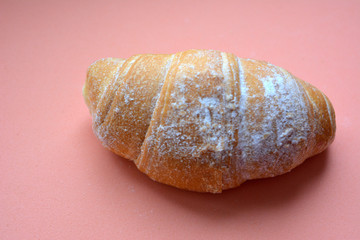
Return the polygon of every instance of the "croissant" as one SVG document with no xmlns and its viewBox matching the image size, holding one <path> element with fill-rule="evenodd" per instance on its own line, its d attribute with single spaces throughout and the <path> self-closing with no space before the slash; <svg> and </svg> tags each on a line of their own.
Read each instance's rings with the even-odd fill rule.
<svg viewBox="0 0 360 240">
<path fill-rule="evenodd" d="M 330 101 L 323 93 L 311 85 L 297 78 L 284 69 L 263 61 L 239 58 L 232 54 L 211 50 L 190 50 L 170 55 L 148 54 L 133 56 L 127 59 L 109 58 L 98 60 L 89 67 L 86 82 L 83 89 L 83 95 L 92 116 L 94 133 L 106 148 L 117 154 L 134 162 L 139 170 L 146 174 L 153 180 L 187 190 L 216 193 L 238 186 L 246 180 L 276 176 L 288 172 L 308 158 L 323 151 L 334 140 L 336 127 L 334 110 Z"/>
</svg>

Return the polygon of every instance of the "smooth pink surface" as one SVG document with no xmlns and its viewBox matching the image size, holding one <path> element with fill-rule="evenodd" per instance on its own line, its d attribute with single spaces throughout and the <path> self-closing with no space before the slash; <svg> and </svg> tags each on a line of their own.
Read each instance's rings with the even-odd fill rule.
<svg viewBox="0 0 360 240">
<path fill-rule="evenodd" d="M 360 239 L 360 163 L 359 144 L 360 110 L 359 106 L 360 68 L 360 1 L 193 1 L 9 1 L 0 2 L 0 127 L 0 239 L 236 239 Z M 326 152 L 310 159 L 290 173 L 274 178 L 247 182 L 238 188 L 216 195 L 187 192 L 154 182 L 138 171 L 132 163 L 115 155 L 103 148 L 92 132 L 90 116 L 80 93 L 85 80 L 87 67 L 95 60 L 105 57 L 127 57 L 140 53 L 173 53 L 191 48 L 213 49 L 231 52 L 239 56 L 264 60 L 284 68 L 321 89 L 331 100 L 336 111 L 337 133 L 335 141 Z"/>
</svg>

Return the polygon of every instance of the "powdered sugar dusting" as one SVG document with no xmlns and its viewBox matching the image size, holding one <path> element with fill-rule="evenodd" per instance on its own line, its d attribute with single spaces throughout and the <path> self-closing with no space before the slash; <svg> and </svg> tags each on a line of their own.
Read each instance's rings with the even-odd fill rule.
<svg viewBox="0 0 360 240">
<path fill-rule="evenodd" d="M 108 85 L 105 86 L 100 99 L 98 105 L 93 113 L 93 129 L 95 133 L 101 142 L 106 146 L 110 146 L 115 143 L 118 139 L 108 137 L 110 125 L 105 125 L 103 124 L 109 112 L 112 103 L 116 93 L 124 79 L 134 63 L 134 62 L 138 60 L 140 56 L 134 56 L 131 60 L 127 60 L 126 63 L 119 65 L 118 69 L 113 77 L 112 81 L 108 81 Z M 105 113 L 99 105 L 105 105 L 108 110 Z M 109 96 L 113 96 L 110 99 Z"/>
<path fill-rule="evenodd" d="M 224 127 L 222 123 L 223 119 L 223 103 L 221 98 L 223 90 L 221 85 L 223 77 L 218 65 L 208 63 L 204 69 L 196 69 L 193 64 L 186 62 L 184 64 L 180 63 L 178 73 L 176 79 L 172 84 L 167 112 L 159 128 L 163 135 L 163 141 L 159 154 L 170 154 L 174 157 L 185 158 L 196 156 L 200 156 L 203 152 L 208 150 L 219 151 L 223 150 L 225 140 Z M 201 57 L 194 54 L 187 57 L 195 59 Z M 194 139 L 198 144 L 194 144 Z M 168 148 L 162 147 L 167 146 Z"/>
<path fill-rule="evenodd" d="M 246 70 L 248 79 L 242 80 L 242 96 L 248 89 L 249 85 L 258 87 L 259 91 L 251 92 L 241 103 L 243 115 L 243 121 L 242 121 L 240 146 L 242 153 L 242 158 L 244 163 L 241 167 L 248 178 L 255 178 L 259 177 L 277 175 L 279 171 L 286 171 L 291 168 L 291 161 L 296 161 L 299 150 L 299 143 L 305 141 L 309 134 L 310 129 L 308 119 L 307 108 L 302 95 L 294 79 L 290 76 L 285 74 L 278 68 L 270 64 L 263 63 L 254 65 L 245 59 L 240 61 L 247 66 Z M 254 167 L 259 169 L 258 176 L 253 175 Z M 286 169 L 279 169 L 282 165 Z"/>
</svg>

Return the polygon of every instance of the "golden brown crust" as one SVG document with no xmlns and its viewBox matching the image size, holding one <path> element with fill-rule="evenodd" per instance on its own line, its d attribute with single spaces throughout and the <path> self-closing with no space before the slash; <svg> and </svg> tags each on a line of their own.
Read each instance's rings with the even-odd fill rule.
<svg viewBox="0 0 360 240">
<path fill-rule="evenodd" d="M 112 58 L 100 60 L 90 66 L 86 83 L 83 91 L 85 100 L 92 114 L 94 132 L 106 147 L 117 154 L 134 161 L 138 168 L 154 180 L 184 189 L 203 192 L 220 192 L 225 189 L 236 187 L 246 180 L 274 176 L 287 172 L 303 162 L 307 158 L 322 151 L 333 141 L 335 133 L 335 116 L 333 108 L 327 97 L 313 86 L 295 77 L 285 70 L 265 62 L 248 59 L 241 59 L 231 54 L 209 50 L 190 50 L 171 55 L 138 55 L 125 60 Z"/>
</svg>

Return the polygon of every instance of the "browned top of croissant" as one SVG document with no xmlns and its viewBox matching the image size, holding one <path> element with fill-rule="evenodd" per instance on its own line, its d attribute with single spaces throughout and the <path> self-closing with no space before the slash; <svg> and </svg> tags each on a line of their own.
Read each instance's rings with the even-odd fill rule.
<svg viewBox="0 0 360 240">
<path fill-rule="evenodd" d="M 150 54 L 138 55 L 125 59 L 110 58 L 99 60 L 90 66 L 84 90 L 84 97 L 92 115 L 94 132 L 105 146 L 117 154 L 133 161 L 140 170 L 157 181 L 188 190 L 207 192 L 220 192 L 225 189 L 236 187 L 246 180 L 274 176 L 288 172 L 309 157 L 322 151 L 333 141 L 335 134 L 335 116 L 333 108 L 327 97 L 313 86 L 295 77 L 285 70 L 263 61 L 239 58 L 232 54 L 210 50 L 189 50 L 170 55 L 156 55 Z"/>
</svg>

